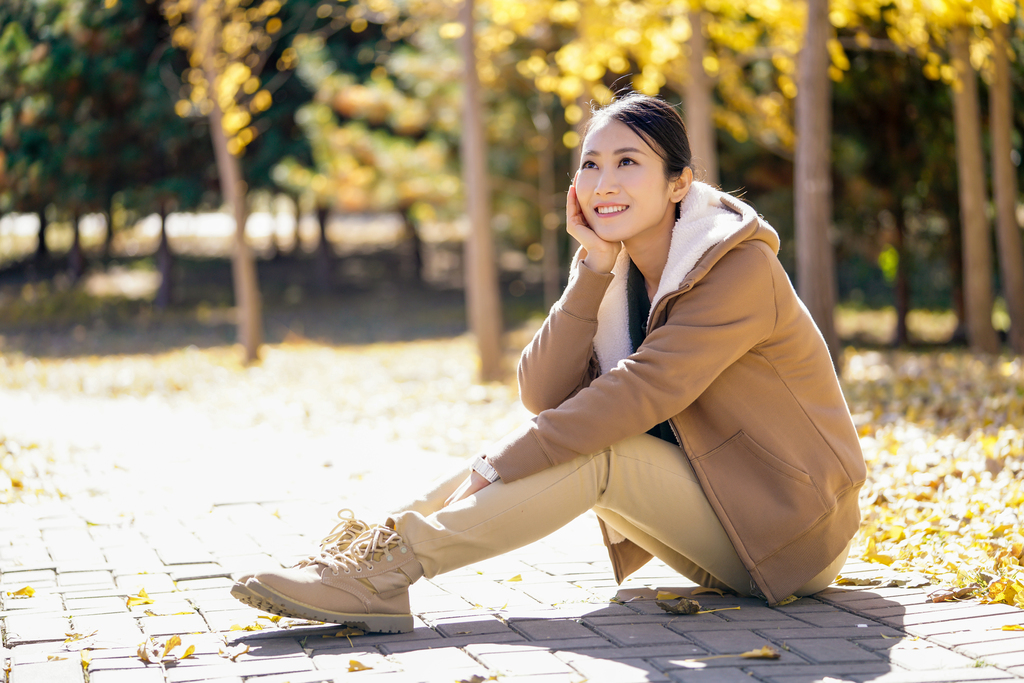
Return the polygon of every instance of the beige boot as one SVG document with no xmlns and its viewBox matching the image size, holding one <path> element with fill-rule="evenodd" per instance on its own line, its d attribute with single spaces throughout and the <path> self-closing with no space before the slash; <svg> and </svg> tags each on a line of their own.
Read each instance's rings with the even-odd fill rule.
<svg viewBox="0 0 1024 683">
<path fill-rule="evenodd" d="M 326 549 L 315 559 L 302 566 L 258 573 L 241 585 L 236 584 L 231 594 L 248 605 L 279 615 L 347 625 L 370 632 L 405 632 L 413 629 L 413 618 L 410 612 L 408 587 L 424 574 L 422 568 L 411 549 L 393 528 L 378 525 L 361 534 L 346 550 Z"/>
<path fill-rule="evenodd" d="M 319 552 L 300 561 L 292 567 L 301 568 L 316 562 L 319 554 L 331 548 L 336 548 L 341 551 L 347 549 L 356 538 L 371 527 L 367 523 L 355 518 L 353 510 L 342 508 L 337 514 L 339 521 L 327 536 L 321 540 Z M 255 575 L 254 571 L 237 577 L 235 587 L 243 587 L 248 580 Z"/>
</svg>

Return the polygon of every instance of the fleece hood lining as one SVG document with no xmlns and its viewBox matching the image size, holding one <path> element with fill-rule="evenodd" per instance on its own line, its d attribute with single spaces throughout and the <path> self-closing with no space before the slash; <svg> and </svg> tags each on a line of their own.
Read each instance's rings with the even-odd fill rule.
<svg viewBox="0 0 1024 683">
<path fill-rule="evenodd" d="M 680 217 L 673 226 L 668 257 L 657 291 L 651 301 L 652 316 L 661 299 L 678 288 L 704 254 L 759 218 L 751 207 L 704 183 L 694 181 L 680 207 Z M 628 327 L 628 309 L 626 289 L 630 261 L 627 252 L 622 248 L 613 269 L 613 279 L 605 293 L 598 314 L 598 327 L 594 340 L 594 347 L 603 375 L 633 353 Z"/>
</svg>

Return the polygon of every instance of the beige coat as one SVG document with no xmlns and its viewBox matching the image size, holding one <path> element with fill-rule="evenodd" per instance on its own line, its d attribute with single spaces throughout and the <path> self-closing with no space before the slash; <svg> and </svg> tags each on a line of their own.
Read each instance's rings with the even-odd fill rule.
<svg viewBox="0 0 1024 683">
<path fill-rule="evenodd" d="M 653 298 L 647 338 L 634 354 L 629 347 L 625 292 L 628 258 L 623 251 L 612 274 L 599 274 L 576 261 L 566 290 L 522 356 L 518 373 L 523 404 L 537 416 L 494 447 L 486 456 L 505 482 L 607 447 L 669 419 L 681 447 L 760 595 L 774 605 L 819 573 L 843 551 L 859 525 L 858 491 L 867 474 L 858 438 L 823 339 L 778 260 L 779 237 L 749 206 L 702 183 L 694 183 L 683 203 L 659 289 Z M 608 548 L 619 582 L 651 558 L 628 540 L 613 539 Z"/>
</svg>

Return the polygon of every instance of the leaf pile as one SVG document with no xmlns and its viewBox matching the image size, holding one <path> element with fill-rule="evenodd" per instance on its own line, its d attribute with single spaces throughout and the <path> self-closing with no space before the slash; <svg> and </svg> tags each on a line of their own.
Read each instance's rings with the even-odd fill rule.
<svg viewBox="0 0 1024 683">
<path fill-rule="evenodd" d="M 397 439 L 414 440 L 420 448 L 468 458 L 492 440 L 516 427 L 530 416 L 519 403 L 513 371 L 507 383 L 476 384 L 475 346 L 469 335 L 448 339 L 332 347 L 302 340 L 263 347 L 261 363 L 245 368 L 235 347 L 188 348 L 152 355 L 112 355 L 65 359 L 37 358 L 0 354 L 0 389 L 101 398 L 146 398 L 155 410 L 185 406 L 203 410 L 220 424 L 243 428 L 263 426 L 282 431 L 321 435 L 348 426 L 371 429 Z M 513 369 L 519 350 L 513 350 L 506 364 Z M 525 344 L 530 335 L 517 333 L 514 340 Z"/>
<path fill-rule="evenodd" d="M 1024 607 L 1024 521 L 1019 510 L 1024 500 L 1024 360 L 1018 357 L 982 357 L 963 352 L 850 352 L 846 354 L 843 382 L 845 393 L 858 428 L 868 468 L 868 479 L 861 496 L 863 519 L 854 554 L 897 570 L 921 573 L 936 583 L 956 588 L 977 585 L 974 594 L 986 600 Z"/>
</svg>

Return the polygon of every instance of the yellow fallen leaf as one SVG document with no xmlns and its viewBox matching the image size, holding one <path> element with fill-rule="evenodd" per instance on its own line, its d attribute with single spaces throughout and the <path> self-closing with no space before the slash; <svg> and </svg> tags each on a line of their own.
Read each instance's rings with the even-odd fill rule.
<svg viewBox="0 0 1024 683">
<path fill-rule="evenodd" d="M 353 636 L 360 636 L 366 633 L 360 629 L 352 627 L 344 627 L 332 634 L 325 634 L 323 638 L 337 638 Z"/>
<path fill-rule="evenodd" d="M 237 624 L 232 624 L 229 630 L 234 631 L 257 631 L 264 630 L 264 626 L 258 623 L 255 623 L 244 626 Z"/>
<path fill-rule="evenodd" d="M 1016 624 L 1009 625 L 1005 625 L 1001 627 L 1001 630 L 1006 631 L 1024 631 L 1024 626 Z"/>
<path fill-rule="evenodd" d="M 859 578 L 838 576 L 836 580 L 833 583 L 840 586 L 872 586 L 880 584 L 881 580 L 877 578 Z"/>
<path fill-rule="evenodd" d="M 739 655 L 744 658 L 763 659 L 778 659 L 781 657 L 780 653 L 770 646 L 766 645 L 761 648 L 745 652 Z"/>
<path fill-rule="evenodd" d="M 368 670 L 374 668 L 363 664 L 357 660 L 352 659 L 354 660 L 350 660 L 348 670 L 350 672 L 354 672 Z"/>
<path fill-rule="evenodd" d="M 863 558 L 869 561 L 884 564 L 888 566 L 893 564 L 894 560 L 891 556 L 878 553 L 877 551 L 875 539 L 872 537 L 868 539 L 867 548 L 863 556 Z"/>
<path fill-rule="evenodd" d="M 190 657 L 194 655 L 195 649 L 195 644 L 189 646 L 181 656 L 180 659 L 185 659 Z"/>
<path fill-rule="evenodd" d="M 62 661 L 66 659 L 66 657 L 55 655 L 48 655 L 47 657 L 47 661 Z"/>
<path fill-rule="evenodd" d="M 270 621 L 275 624 L 279 622 L 282 618 L 282 617 L 278 615 L 261 615 L 256 618 L 259 619 L 265 619 Z"/>
<path fill-rule="evenodd" d="M 164 645 L 164 649 L 161 658 L 166 657 L 174 647 L 181 645 L 181 638 L 177 635 L 173 635 L 168 639 Z"/>
<path fill-rule="evenodd" d="M 64 634 L 66 635 L 65 643 L 69 643 L 80 640 L 84 639 L 89 638 L 97 634 L 98 631 L 94 631 L 88 635 L 72 632 Z"/>
<path fill-rule="evenodd" d="M 656 598 L 658 600 L 674 600 L 682 598 L 683 596 L 667 591 L 658 591 Z"/>
<path fill-rule="evenodd" d="M 7 597 L 20 598 L 26 598 L 33 597 L 36 591 L 30 586 L 26 586 L 16 591 L 7 592 Z"/>
<path fill-rule="evenodd" d="M 784 606 L 795 602 L 801 598 L 794 595 L 790 595 L 779 602 L 776 606 Z"/>
<path fill-rule="evenodd" d="M 87 672 L 89 666 L 91 662 L 91 655 L 90 650 L 84 649 L 80 651 L 81 662 L 83 671 Z"/>
<path fill-rule="evenodd" d="M 522 581 L 522 577 L 520 573 L 506 580 L 506 582 L 518 582 Z"/>
<path fill-rule="evenodd" d="M 717 588 L 707 587 L 697 587 L 691 591 L 691 595 L 694 596 L 704 594 L 716 594 L 720 596 L 724 596 L 725 594 L 723 590 Z"/>
<path fill-rule="evenodd" d="M 139 590 L 138 596 L 129 596 L 126 601 L 126 606 L 130 608 L 135 606 L 142 605 L 153 604 L 154 600 L 149 597 L 144 588 Z"/>
</svg>

